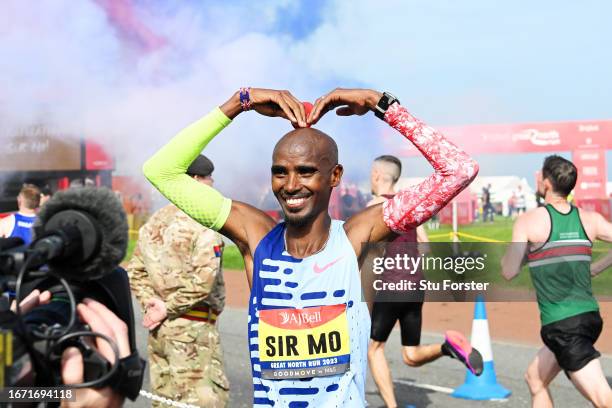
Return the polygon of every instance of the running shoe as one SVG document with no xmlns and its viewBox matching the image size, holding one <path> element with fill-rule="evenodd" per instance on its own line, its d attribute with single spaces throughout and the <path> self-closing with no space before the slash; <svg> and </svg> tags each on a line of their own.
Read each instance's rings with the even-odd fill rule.
<svg viewBox="0 0 612 408">
<path fill-rule="evenodd" d="M 442 346 L 449 356 L 462 362 L 468 369 L 472 373 L 477 376 L 481 376 L 483 369 L 483 361 L 481 353 L 471 346 L 471 345 L 464 335 L 459 332 L 450 330 L 445 332 L 445 341 Z"/>
</svg>

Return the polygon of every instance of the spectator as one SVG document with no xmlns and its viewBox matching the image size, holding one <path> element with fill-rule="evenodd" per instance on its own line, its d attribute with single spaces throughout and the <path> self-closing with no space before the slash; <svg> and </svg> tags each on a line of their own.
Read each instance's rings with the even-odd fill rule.
<svg viewBox="0 0 612 408">
<path fill-rule="evenodd" d="M 483 204 L 483 222 L 486 222 L 488 217 L 490 216 L 490 221 L 493 222 L 494 220 L 494 210 L 493 206 L 491 202 L 491 185 L 490 183 L 485 187 L 483 187 L 483 192 L 482 196 Z"/>
<path fill-rule="evenodd" d="M 516 192 L 513 191 L 511 196 L 508 200 L 508 215 L 509 217 L 513 217 L 514 214 L 515 216 L 516 208 L 516 201 L 517 199 Z"/>
<path fill-rule="evenodd" d="M 141 229 L 134 254 L 127 268 L 133 293 L 140 303 L 144 314 L 143 326 L 149 330 L 148 352 L 152 391 L 157 395 L 184 403 L 207 407 L 223 407 L 227 406 L 229 384 L 222 365 L 222 354 L 216 321 L 225 304 L 225 286 L 222 273 L 221 260 L 224 243 L 221 235 L 211 229 L 204 227 L 171 203 L 156 212 Z M 214 165 L 207 157 L 201 155 L 187 168 L 187 172 L 194 180 L 212 187 Z"/>
<path fill-rule="evenodd" d="M 521 185 L 518 186 L 518 190 L 516 193 L 516 209 L 517 215 L 519 215 L 526 212 L 526 197 Z"/>
<path fill-rule="evenodd" d="M 18 211 L 11 215 L 0 220 L 0 237 L 8 238 L 9 237 L 18 237 L 23 239 L 24 243 L 29 244 L 32 240 L 31 228 L 36 217 L 36 211 L 39 206 L 41 197 L 40 189 L 34 185 L 30 184 L 24 184 L 17 197 Z"/>
</svg>

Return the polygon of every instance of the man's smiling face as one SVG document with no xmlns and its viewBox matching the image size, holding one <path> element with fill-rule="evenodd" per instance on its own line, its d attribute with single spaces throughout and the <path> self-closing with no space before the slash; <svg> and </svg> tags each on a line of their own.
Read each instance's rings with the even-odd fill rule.
<svg viewBox="0 0 612 408">
<path fill-rule="evenodd" d="M 337 147 L 334 141 L 324 133 L 316 129 L 302 128 L 286 134 L 276 145 L 273 153 L 272 176 L 272 189 L 284 212 L 285 220 L 289 225 L 302 226 L 309 224 L 322 212 L 327 212 L 332 189 L 339 184 L 342 173 L 342 166 L 337 164 Z"/>
</svg>

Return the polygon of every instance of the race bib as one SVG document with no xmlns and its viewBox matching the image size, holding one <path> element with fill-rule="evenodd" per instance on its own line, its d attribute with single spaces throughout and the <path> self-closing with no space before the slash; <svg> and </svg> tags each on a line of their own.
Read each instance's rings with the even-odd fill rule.
<svg viewBox="0 0 612 408">
<path fill-rule="evenodd" d="M 260 310 L 259 315 L 258 337 L 259 343 L 259 356 L 262 378 L 267 379 L 290 379 L 319 377 L 342 374 L 348 370 L 350 362 L 350 342 L 345 304 L 299 309 L 282 309 Z"/>
</svg>

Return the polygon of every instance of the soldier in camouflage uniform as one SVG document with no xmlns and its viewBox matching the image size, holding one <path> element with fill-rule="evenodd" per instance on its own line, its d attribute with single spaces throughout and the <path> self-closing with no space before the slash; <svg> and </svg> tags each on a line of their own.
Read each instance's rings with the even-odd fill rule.
<svg viewBox="0 0 612 408">
<path fill-rule="evenodd" d="M 204 407 L 224 407 L 228 399 L 229 384 L 224 372 L 218 331 L 215 323 L 218 315 L 224 307 L 225 289 L 221 267 L 223 244 L 222 235 L 199 224 L 173 205 L 168 205 L 155 213 L 140 230 L 136 249 L 128 267 L 131 287 L 143 310 L 143 325 L 150 330 L 148 349 L 152 393 L 174 400 Z M 212 185 L 211 174 L 214 168 L 212 162 L 200 154 L 186 172 L 199 181 Z"/>
</svg>

